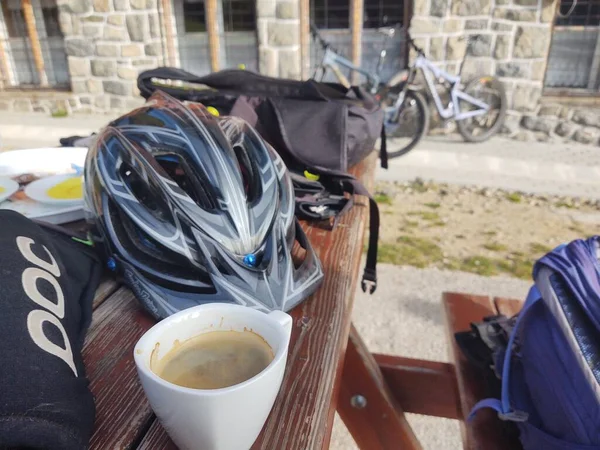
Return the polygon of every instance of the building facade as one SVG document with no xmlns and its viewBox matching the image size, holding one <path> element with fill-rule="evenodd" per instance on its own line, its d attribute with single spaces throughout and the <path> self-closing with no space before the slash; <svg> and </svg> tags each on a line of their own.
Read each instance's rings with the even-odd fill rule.
<svg viewBox="0 0 600 450">
<path fill-rule="evenodd" d="M 383 38 L 377 31 L 377 27 L 398 24 L 402 30 L 389 43 L 384 78 L 405 67 L 408 61 L 406 29 L 434 62 L 453 74 L 461 70 L 463 76 L 491 74 L 499 76 L 506 85 L 513 124 L 522 125 L 524 115 L 536 114 L 546 97 L 596 98 L 600 84 L 600 2 L 595 0 L 210 0 L 2 0 L 0 14 L 0 110 L 59 112 L 113 113 L 135 107 L 141 103 L 135 80 L 140 71 L 166 65 L 180 67 L 197 74 L 241 65 L 267 75 L 299 79 L 308 78 L 320 55 L 310 39 L 309 25 L 312 21 L 334 45 L 357 63 L 374 71 Z"/>
</svg>

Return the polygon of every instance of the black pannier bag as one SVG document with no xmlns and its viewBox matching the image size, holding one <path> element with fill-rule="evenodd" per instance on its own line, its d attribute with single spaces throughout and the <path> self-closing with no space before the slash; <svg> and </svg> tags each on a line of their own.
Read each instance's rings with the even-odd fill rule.
<svg viewBox="0 0 600 450">
<path fill-rule="evenodd" d="M 273 78 L 242 70 L 225 70 L 200 77 L 176 68 L 162 67 L 141 73 L 138 78 L 138 87 L 142 96 L 147 99 L 158 89 L 180 100 L 199 102 L 215 108 L 221 114 L 241 117 L 255 127 L 280 155 L 292 174 L 295 190 L 297 216 L 302 219 L 315 220 L 334 228 L 340 218 L 353 204 L 353 194 L 368 196 L 370 204 L 370 232 L 366 266 L 362 281 L 362 291 L 374 292 L 376 287 L 376 271 L 379 213 L 377 205 L 367 190 L 348 170 L 372 153 L 377 139 L 381 137 L 381 166 L 387 169 L 387 158 L 382 109 L 374 97 L 360 87 L 347 88 L 341 84 L 317 82 L 313 80 L 301 81 Z"/>
</svg>

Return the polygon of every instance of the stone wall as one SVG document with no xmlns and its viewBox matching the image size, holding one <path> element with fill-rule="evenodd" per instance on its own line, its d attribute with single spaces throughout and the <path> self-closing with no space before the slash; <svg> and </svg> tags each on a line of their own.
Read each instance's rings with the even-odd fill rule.
<svg viewBox="0 0 600 450">
<path fill-rule="evenodd" d="M 299 0 L 256 0 L 259 55 L 259 69 L 260 73 L 271 76 L 297 79 L 301 79 L 301 62 L 299 8 Z"/>
<path fill-rule="evenodd" d="M 65 37 L 65 46 L 71 78 L 73 99 L 70 103 L 72 109 L 84 112 L 98 112 L 130 109 L 143 103 L 136 85 L 136 80 L 139 72 L 163 64 L 163 48 L 161 28 L 157 0 L 58 0 L 60 25 Z"/>
<path fill-rule="evenodd" d="M 465 80 L 470 76 L 491 74 L 499 77 L 506 86 L 509 107 L 512 111 L 510 120 L 519 122 L 522 113 L 536 110 L 542 91 L 543 81 L 551 39 L 551 24 L 554 18 L 556 0 L 414 0 L 414 16 L 411 21 L 410 32 L 417 44 L 423 47 L 430 58 L 450 73 L 457 73 L 461 61 L 467 50 L 467 37 L 471 36 L 475 38 L 469 48 L 462 71 Z"/>
</svg>

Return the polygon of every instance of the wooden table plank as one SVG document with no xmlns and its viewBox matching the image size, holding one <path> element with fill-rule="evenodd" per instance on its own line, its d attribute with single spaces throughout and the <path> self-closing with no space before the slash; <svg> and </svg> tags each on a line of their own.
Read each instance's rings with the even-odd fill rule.
<svg viewBox="0 0 600 450">
<path fill-rule="evenodd" d="M 395 449 L 418 450 L 422 448 L 413 431 L 407 421 L 401 408 L 396 402 L 392 393 L 386 383 L 373 356 L 366 347 L 355 328 L 351 327 L 342 378 L 342 382 L 337 410 L 361 450 L 391 450 Z M 363 400 L 362 405 L 357 399 Z"/>
<path fill-rule="evenodd" d="M 517 299 L 497 297 L 494 300 L 494 304 L 498 314 L 502 314 L 508 317 L 511 317 L 517 314 L 521 309 L 523 305 L 523 301 Z"/>
<path fill-rule="evenodd" d="M 356 204 L 341 220 L 337 229 L 330 231 L 303 224 L 312 245 L 319 256 L 325 272 L 325 279 L 320 289 L 291 312 L 294 322 L 286 371 L 281 390 L 270 415 L 253 449 L 271 450 L 328 448 L 335 411 L 335 406 L 341 378 L 341 370 L 350 327 L 350 317 L 359 270 L 368 210 L 367 200 L 357 199 Z M 159 424 L 155 423 L 140 444 L 139 449 L 172 449 Z M 372 156 L 356 167 L 355 173 L 369 189 L 372 185 L 376 155 Z"/>
<path fill-rule="evenodd" d="M 119 449 L 128 448 L 140 439 L 152 420 L 152 412 L 137 377 L 133 355 L 133 349 L 140 336 L 155 323 L 151 316 L 144 312 L 138 304 L 133 295 L 127 288 L 122 287 L 95 310 L 84 348 L 83 355 L 87 375 L 90 381 L 90 388 L 95 397 L 96 411 L 95 430 L 90 443 L 90 449 Z"/>
<path fill-rule="evenodd" d="M 451 358 L 455 365 L 457 384 L 461 401 L 462 417 L 466 417 L 476 402 L 488 396 L 481 376 L 476 369 L 470 365 L 456 343 L 454 336 L 456 332 L 469 330 L 471 322 L 481 321 L 483 317 L 496 314 L 495 307 L 490 297 L 456 293 L 443 293 L 443 299 Z M 515 448 L 509 446 L 500 428 L 499 420 L 496 414 L 490 410 L 484 410 L 479 412 L 474 420 L 468 423 L 461 421 L 461 431 L 465 450 L 505 450 Z"/>
<path fill-rule="evenodd" d="M 97 289 L 95 295 L 93 302 L 93 308 L 94 310 L 98 307 L 110 296 L 119 288 L 120 284 L 111 274 L 105 274 L 101 280 L 100 284 Z"/>
<path fill-rule="evenodd" d="M 446 363 L 422 360 L 384 354 L 373 354 L 374 358 L 390 390 L 403 411 L 413 413 L 453 419 L 462 419 L 460 403 L 454 365 Z"/>
</svg>

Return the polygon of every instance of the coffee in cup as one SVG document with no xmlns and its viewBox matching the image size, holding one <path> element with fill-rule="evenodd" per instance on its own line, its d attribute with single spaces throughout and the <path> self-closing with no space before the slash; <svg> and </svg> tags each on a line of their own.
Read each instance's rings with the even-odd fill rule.
<svg viewBox="0 0 600 450">
<path fill-rule="evenodd" d="M 167 381 L 180 386 L 195 389 L 221 389 L 241 383 L 253 377 L 261 372 L 272 362 L 274 355 L 272 348 L 260 335 L 248 330 L 242 331 L 215 331 L 203 333 L 176 345 L 159 361 L 151 361 L 151 368 L 158 376 Z"/>
</svg>

